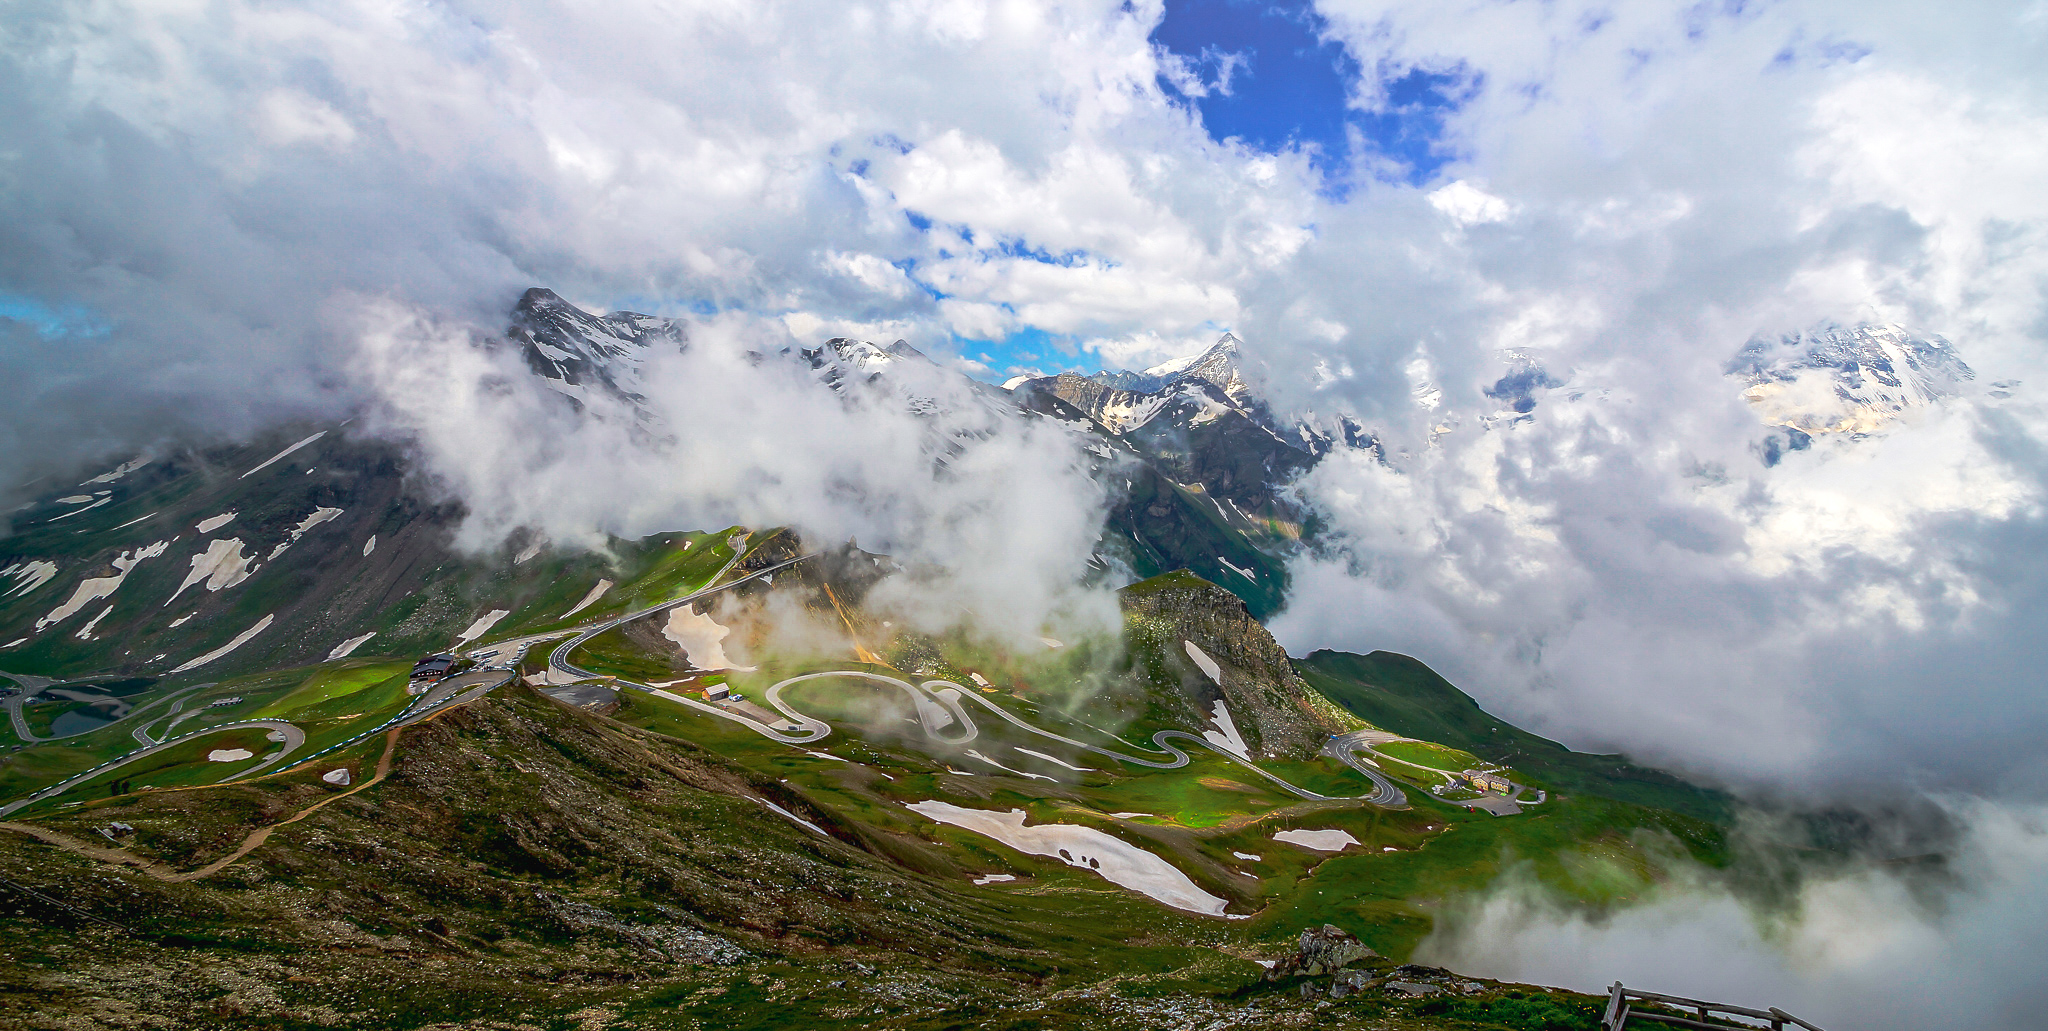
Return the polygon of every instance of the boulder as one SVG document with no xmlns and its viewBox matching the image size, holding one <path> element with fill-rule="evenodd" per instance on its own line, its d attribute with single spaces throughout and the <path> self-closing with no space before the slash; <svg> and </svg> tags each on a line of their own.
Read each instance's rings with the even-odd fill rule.
<svg viewBox="0 0 2048 1031">
<path fill-rule="evenodd" d="M 1319 928 L 1306 929 L 1301 933 L 1297 950 L 1277 963 L 1268 973 L 1269 980 L 1290 976 L 1314 976 L 1334 973 L 1352 964 L 1379 957 L 1377 953 L 1349 933 L 1333 925 L 1326 924 Z"/>
</svg>

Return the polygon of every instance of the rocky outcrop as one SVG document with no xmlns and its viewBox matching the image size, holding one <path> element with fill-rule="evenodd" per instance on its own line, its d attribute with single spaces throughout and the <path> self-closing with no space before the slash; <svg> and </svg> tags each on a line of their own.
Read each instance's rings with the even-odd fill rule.
<svg viewBox="0 0 2048 1031">
<path fill-rule="evenodd" d="M 1128 586 L 1119 593 L 1133 645 L 1174 675 L 1198 729 L 1209 729 L 1215 700 L 1224 701 L 1250 752 L 1304 759 L 1314 755 L 1331 736 L 1359 725 L 1297 676 L 1285 652 L 1236 595 L 1183 569 Z M 1215 664 L 1216 677 L 1203 667 L 1203 658 Z M 1186 649 L 1192 643 L 1202 658 Z"/>
<path fill-rule="evenodd" d="M 1326 924 L 1319 928 L 1305 929 L 1300 936 L 1297 950 L 1274 965 L 1267 973 L 1267 979 L 1273 980 L 1291 976 L 1315 976 L 1335 973 L 1350 965 L 1379 957 L 1377 953 L 1349 933 L 1333 925 Z"/>
</svg>

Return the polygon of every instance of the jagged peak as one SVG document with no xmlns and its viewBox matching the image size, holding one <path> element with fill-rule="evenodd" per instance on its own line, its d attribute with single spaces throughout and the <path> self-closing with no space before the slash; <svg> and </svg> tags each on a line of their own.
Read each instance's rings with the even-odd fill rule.
<svg viewBox="0 0 2048 1031">
<path fill-rule="evenodd" d="M 1226 332 L 1218 340 L 1202 351 L 1176 358 L 1144 370 L 1135 375 L 1163 380 L 1184 374 L 1191 370 L 1214 364 L 1227 362 L 1233 364 L 1241 357 L 1241 341 L 1231 333 Z"/>
<path fill-rule="evenodd" d="M 520 312 L 551 308 L 574 308 L 551 289 L 535 286 L 526 290 L 515 306 L 515 310 Z"/>
</svg>

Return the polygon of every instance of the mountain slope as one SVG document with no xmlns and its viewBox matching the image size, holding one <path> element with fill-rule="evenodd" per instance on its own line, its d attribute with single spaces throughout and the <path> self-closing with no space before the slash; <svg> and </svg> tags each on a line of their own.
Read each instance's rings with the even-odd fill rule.
<svg viewBox="0 0 2048 1031">
<path fill-rule="evenodd" d="M 657 350 L 680 351 L 688 345 L 687 328 L 677 321 L 630 312 L 593 315 L 563 300 L 551 290 L 537 287 L 528 290 L 515 305 L 506 338 L 517 346 L 532 371 L 547 385 L 582 405 L 595 389 L 623 401 L 640 402 L 641 370 L 648 357 Z"/>
<path fill-rule="evenodd" d="M 1183 719 L 1197 731 L 1210 721 L 1214 703 L 1225 702 L 1253 755 L 1280 755 L 1302 760 L 1313 756 L 1331 735 L 1357 726 L 1295 674 L 1284 651 L 1237 596 L 1182 569 L 1133 584 L 1119 591 L 1120 602 L 1133 628 L 1133 645 L 1146 651 L 1176 680 L 1180 695 L 1192 704 Z M 1218 675 L 1210 675 L 1203 662 L 1214 662 Z"/>
<path fill-rule="evenodd" d="M 795 785 L 670 737 L 556 704 L 515 686 L 328 762 L 376 782 L 343 789 L 306 770 L 233 787 L 117 796 L 68 814 L 0 827 L 9 905 L 0 910 L 0 1021 L 23 1028 L 471 1028 L 600 1026 L 654 1028 L 1088 1028 L 1375 1026 L 1398 1030 L 1472 1027 L 1458 1018 L 1525 1010 L 1537 999 L 1570 1015 L 1596 1011 L 1596 998 L 1485 982 L 1458 1013 L 1422 1008 L 1377 988 L 1330 998 L 1331 972 L 1269 980 L 1254 957 L 1288 958 L 1303 926 L 1291 923 L 1255 942 L 1232 936 L 1222 923 L 1163 909 L 1055 861 L 1034 864 L 1028 885 L 968 885 L 992 859 L 968 838 L 903 832 L 903 813 L 843 812 L 816 787 Z M 1354 963 L 1359 979 L 1465 980 L 1372 956 Z M 265 826 L 270 836 L 234 863 L 192 878 Z M 829 763 L 805 784 L 861 784 L 857 769 Z"/>
<path fill-rule="evenodd" d="M 0 568 L 35 569 L 37 577 L 0 579 L 0 669 L 64 678 L 116 674 L 215 680 L 238 672 L 321 661 L 340 649 L 356 655 L 410 655 L 443 649 L 482 619 L 494 634 L 556 623 L 600 582 L 608 585 L 583 613 L 585 619 L 684 585 L 715 571 L 730 550 L 702 534 L 665 534 L 642 541 L 611 540 L 605 554 L 555 548 L 529 534 L 484 555 L 459 552 L 453 536 L 463 514 L 458 504 L 429 502 L 408 478 L 406 456 L 392 443 L 350 436 L 343 428 L 299 427 L 242 444 L 172 451 L 92 489 L 105 492 L 104 504 L 87 507 L 48 501 L 16 513 L 16 533 L 0 540 Z M 241 643 L 198 666 L 189 664 L 240 639 Z"/>
<path fill-rule="evenodd" d="M 1725 826 L 1731 818 L 1733 800 L 1719 792 L 1699 788 L 1669 774 L 1633 765 L 1622 756 L 1582 753 L 1518 728 L 1485 712 L 1468 696 L 1417 659 L 1381 650 L 1365 656 L 1321 649 L 1295 662 L 1301 677 L 1325 697 L 1381 729 L 1461 749 L 1498 764 L 1540 774 L 1556 791 L 1589 794 L 1681 813 Z"/>
</svg>

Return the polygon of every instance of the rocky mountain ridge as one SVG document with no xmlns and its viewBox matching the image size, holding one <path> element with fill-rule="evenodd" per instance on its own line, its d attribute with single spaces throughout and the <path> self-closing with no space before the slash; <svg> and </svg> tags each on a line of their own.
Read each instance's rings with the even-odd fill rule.
<svg viewBox="0 0 2048 1031">
<path fill-rule="evenodd" d="M 593 316 L 546 288 L 534 287 L 525 292 L 514 307 L 505 338 L 516 346 L 532 371 L 545 384 L 581 406 L 588 403 L 591 391 L 600 391 L 612 398 L 637 404 L 645 400 L 640 393 L 642 369 L 649 355 L 658 350 L 680 351 L 688 345 L 687 327 L 680 321 L 625 311 Z"/>
</svg>

